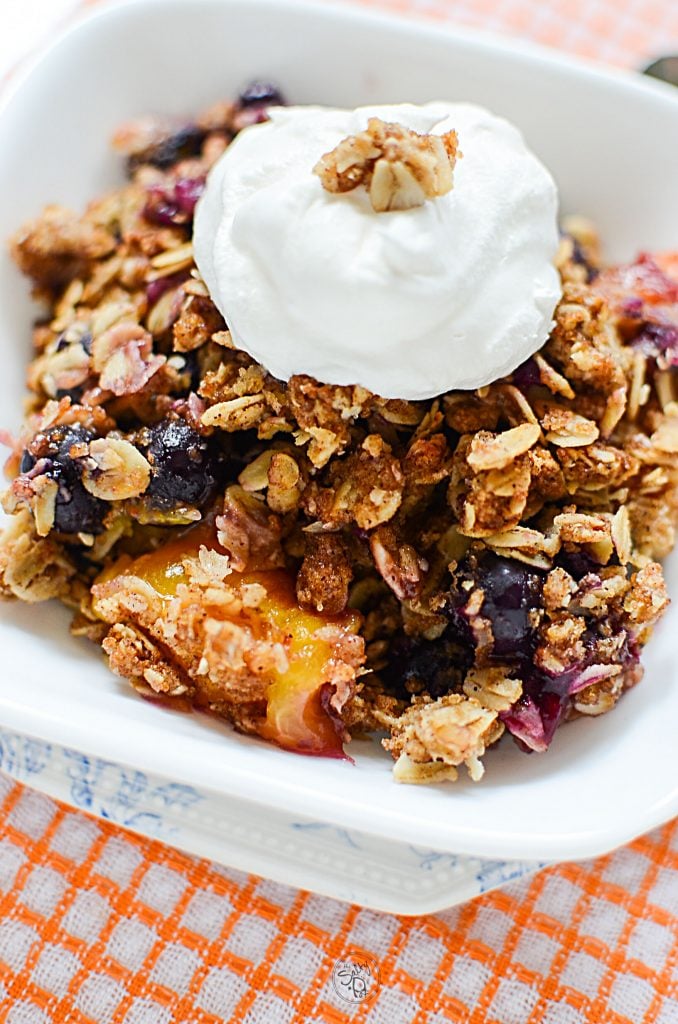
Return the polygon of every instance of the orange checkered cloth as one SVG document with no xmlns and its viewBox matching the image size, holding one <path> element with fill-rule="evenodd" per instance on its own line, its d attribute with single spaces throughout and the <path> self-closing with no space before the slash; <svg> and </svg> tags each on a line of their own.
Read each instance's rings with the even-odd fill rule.
<svg viewBox="0 0 678 1024">
<path fill-rule="evenodd" d="M 557 866 L 445 913 L 409 919 L 364 910 L 252 877 L 180 853 L 73 811 L 0 775 L 0 1021 L 9 1024 L 405 1024 L 678 1024 L 678 820 L 597 861 Z M 638 66 L 678 47 L 678 4 L 670 0 L 370 0 L 374 6 L 510 32 L 616 63 Z M 368 998 L 349 1003 L 335 991 L 337 962 L 370 962 L 375 983 Z"/>
</svg>

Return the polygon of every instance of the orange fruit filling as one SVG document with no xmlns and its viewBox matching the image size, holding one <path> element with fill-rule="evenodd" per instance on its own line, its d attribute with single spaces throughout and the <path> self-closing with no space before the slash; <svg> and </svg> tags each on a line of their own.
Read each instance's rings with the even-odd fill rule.
<svg viewBox="0 0 678 1024">
<path fill-rule="evenodd" d="M 362 617 L 352 609 L 332 617 L 302 609 L 297 603 L 294 575 L 285 569 L 228 573 L 222 584 L 235 598 L 241 598 L 245 586 L 257 584 L 266 592 L 254 608 L 239 600 L 219 611 L 223 619 L 248 627 L 255 638 L 281 644 L 285 652 L 287 664 L 285 668 L 267 668 L 266 719 L 258 730 L 260 735 L 286 749 L 308 754 L 343 757 L 343 727 L 329 707 L 329 693 L 323 689 L 331 678 L 337 638 L 358 634 Z M 168 602 L 176 597 L 179 585 L 190 583 L 189 567 L 192 560 L 197 563 L 201 546 L 223 553 L 216 540 L 213 529 L 202 525 L 188 531 L 181 537 L 137 558 L 122 556 L 98 577 L 97 584 L 107 583 L 122 575 L 139 578 L 152 588 L 158 596 Z"/>
</svg>

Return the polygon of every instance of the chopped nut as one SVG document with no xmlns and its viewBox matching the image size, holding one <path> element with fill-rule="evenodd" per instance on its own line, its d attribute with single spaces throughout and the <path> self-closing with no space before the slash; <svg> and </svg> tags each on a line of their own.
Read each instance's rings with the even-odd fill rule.
<svg viewBox="0 0 678 1024">
<path fill-rule="evenodd" d="M 237 486 L 231 486 L 226 491 L 222 513 L 215 519 L 219 543 L 224 550 L 228 552 L 233 570 L 238 572 L 278 568 L 284 564 L 284 554 L 281 547 L 282 526 L 279 519 L 260 499 Z"/>
<path fill-rule="evenodd" d="M 200 566 L 208 580 L 217 582 L 221 581 L 232 572 L 230 558 L 214 550 L 209 549 L 203 545 L 199 548 L 199 562 Z"/>
<path fill-rule="evenodd" d="M 378 526 L 370 538 L 370 549 L 378 572 L 401 602 L 414 599 L 420 591 L 423 575 L 419 557 L 412 545 L 400 543 L 392 525 Z"/>
<path fill-rule="evenodd" d="M 230 330 L 220 331 L 214 333 L 211 340 L 216 344 L 227 349 L 235 349 L 235 347 Z"/>
<path fill-rule="evenodd" d="M 93 369 L 100 373 L 99 383 L 102 388 L 118 396 L 133 394 L 141 390 L 166 361 L 166 357 L 152 353 L 152 336 L 139 325 L 131 323 L 119 323 L 105 331 L 94 339 L 92 346 Z"/>
<path fill-rule="evenodd" d="M 357 135 L 347 137 L 333 150 L 323 156 L 312 170 L 320 177 L 325 190 L 336 193 L 351 191 L 363 183 L 368 190 L 373 209 L 378 212 L 407 209 L 421 205 L 428 199 L 446 194 L 453 187 L 453 168 L 458 156 L 456 132 L 450 131 L 443 135 L 420 135 L 399 124 L 386 123 L 373 116 L 368 121 L 367 129 Z"/>
</svg>

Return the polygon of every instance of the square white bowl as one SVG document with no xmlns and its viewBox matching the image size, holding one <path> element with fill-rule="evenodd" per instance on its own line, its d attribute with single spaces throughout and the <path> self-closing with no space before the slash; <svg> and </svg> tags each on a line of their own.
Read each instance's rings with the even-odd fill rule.
<svg viewBox="0 0 678 1024">
<path fill-rule="evenodd" d="M 532 47 L 344 7 L 271 0 L 140 0 L 94 13 L 69 31 L 8 88 L 0 112 L 0 237 L 5 237 L 49 201 L 80 207 L 122 180 L 122 165 L 108 150 L 108 140 L 119 121 L 149 112 L 191 113 L 260 75 L 278 81 L 291 101 L 347 105 L 389 101 L 444 99 L 476 101 L 513 120 L 558 180 L 563 211 L 587 214 L 599 225 L 610 258 L 629 258 L 638 251 L 678 247 L 678 93 L 635 75 L 603 70 Z M 678 810 L 678 678 L 672 635 L 678 628 L 678 606 L 670 610 L 645 654 L 646 679 L 603 719 L 578 721 L 559 731 L 548 754 L 525 756 L 509 741 L 488 756 L 483 783 L 421 788 L 393 784 L 390 759 L 374 743 L 353 743 L 356 765 L 300 757 L 238 735 L 217 722 L 151 707 L 110 674 L 96 649 L 67 635 L 68 615 L 59 607 L 4 605 L 0 610 L 0 722 L 8 729 L 245 802 L 265 816 L 267 807 L 368 833 L 386 842 L 412 843 L 474 856 L 555 860 L 600 854 L 673 816 Z M 0 415 L 6 428 L 19 424 L 31 315 L 25 284 L 4 254 L 0 268 Z M 678 565 L 673 558 L 667 567 L 669 590 L 678 595 Z"/>
</svg>

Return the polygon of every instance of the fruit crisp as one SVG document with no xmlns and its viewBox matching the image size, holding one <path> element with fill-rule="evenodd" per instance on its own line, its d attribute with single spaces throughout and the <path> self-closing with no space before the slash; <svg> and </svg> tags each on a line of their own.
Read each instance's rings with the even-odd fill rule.
<svg viewBox="0 0 678 1024">
<path fill-rule="evenodd" d="M 547 345 L 509 376 L 475 392 L 450 392 L 425 403 L 384 399 L 360 387 L 330 386 L 298 374 L 283 384 L 236 347 L 192 261 L 192 217 L 208 171 L 240 129 L 266 118 L 267 106 L 283 102 L 275 87 L 255 82 L 234 101 L 217 104 L 188 124 L 150 119 L 124 125 L 113 142 L 127 160 L 128 183 L 76 214 L 54 205 L 13 237 L 12 254 L 48 310 L 35 327 L 26 422 L 11 444 L 3 506 L 10 519 L 0 542 L 0 594 L 32 603 L 57 597 L 74 610 L 73 631 L 100 643 L 113 669 L 143 695 L 175 706 L 200 708 L 291 751 L 340 756 L 349 737 L 382 732 L 399 782 L 428 782 L 456 778 L 459 765 L 479 780 L 484 752 L 508 732 L 523 751 L 546 751 L 558 726 L 575 717 L 605 714 L 641 676 L 640 653 L 668 602 L 659 560 L 672 550 L 678 518 L 678 254 L 643 254 L 628 265 L 605 267 L 594 230 L 582 219 L 565 220 L 557 263 L 564 291 Z"/>
</svg>

